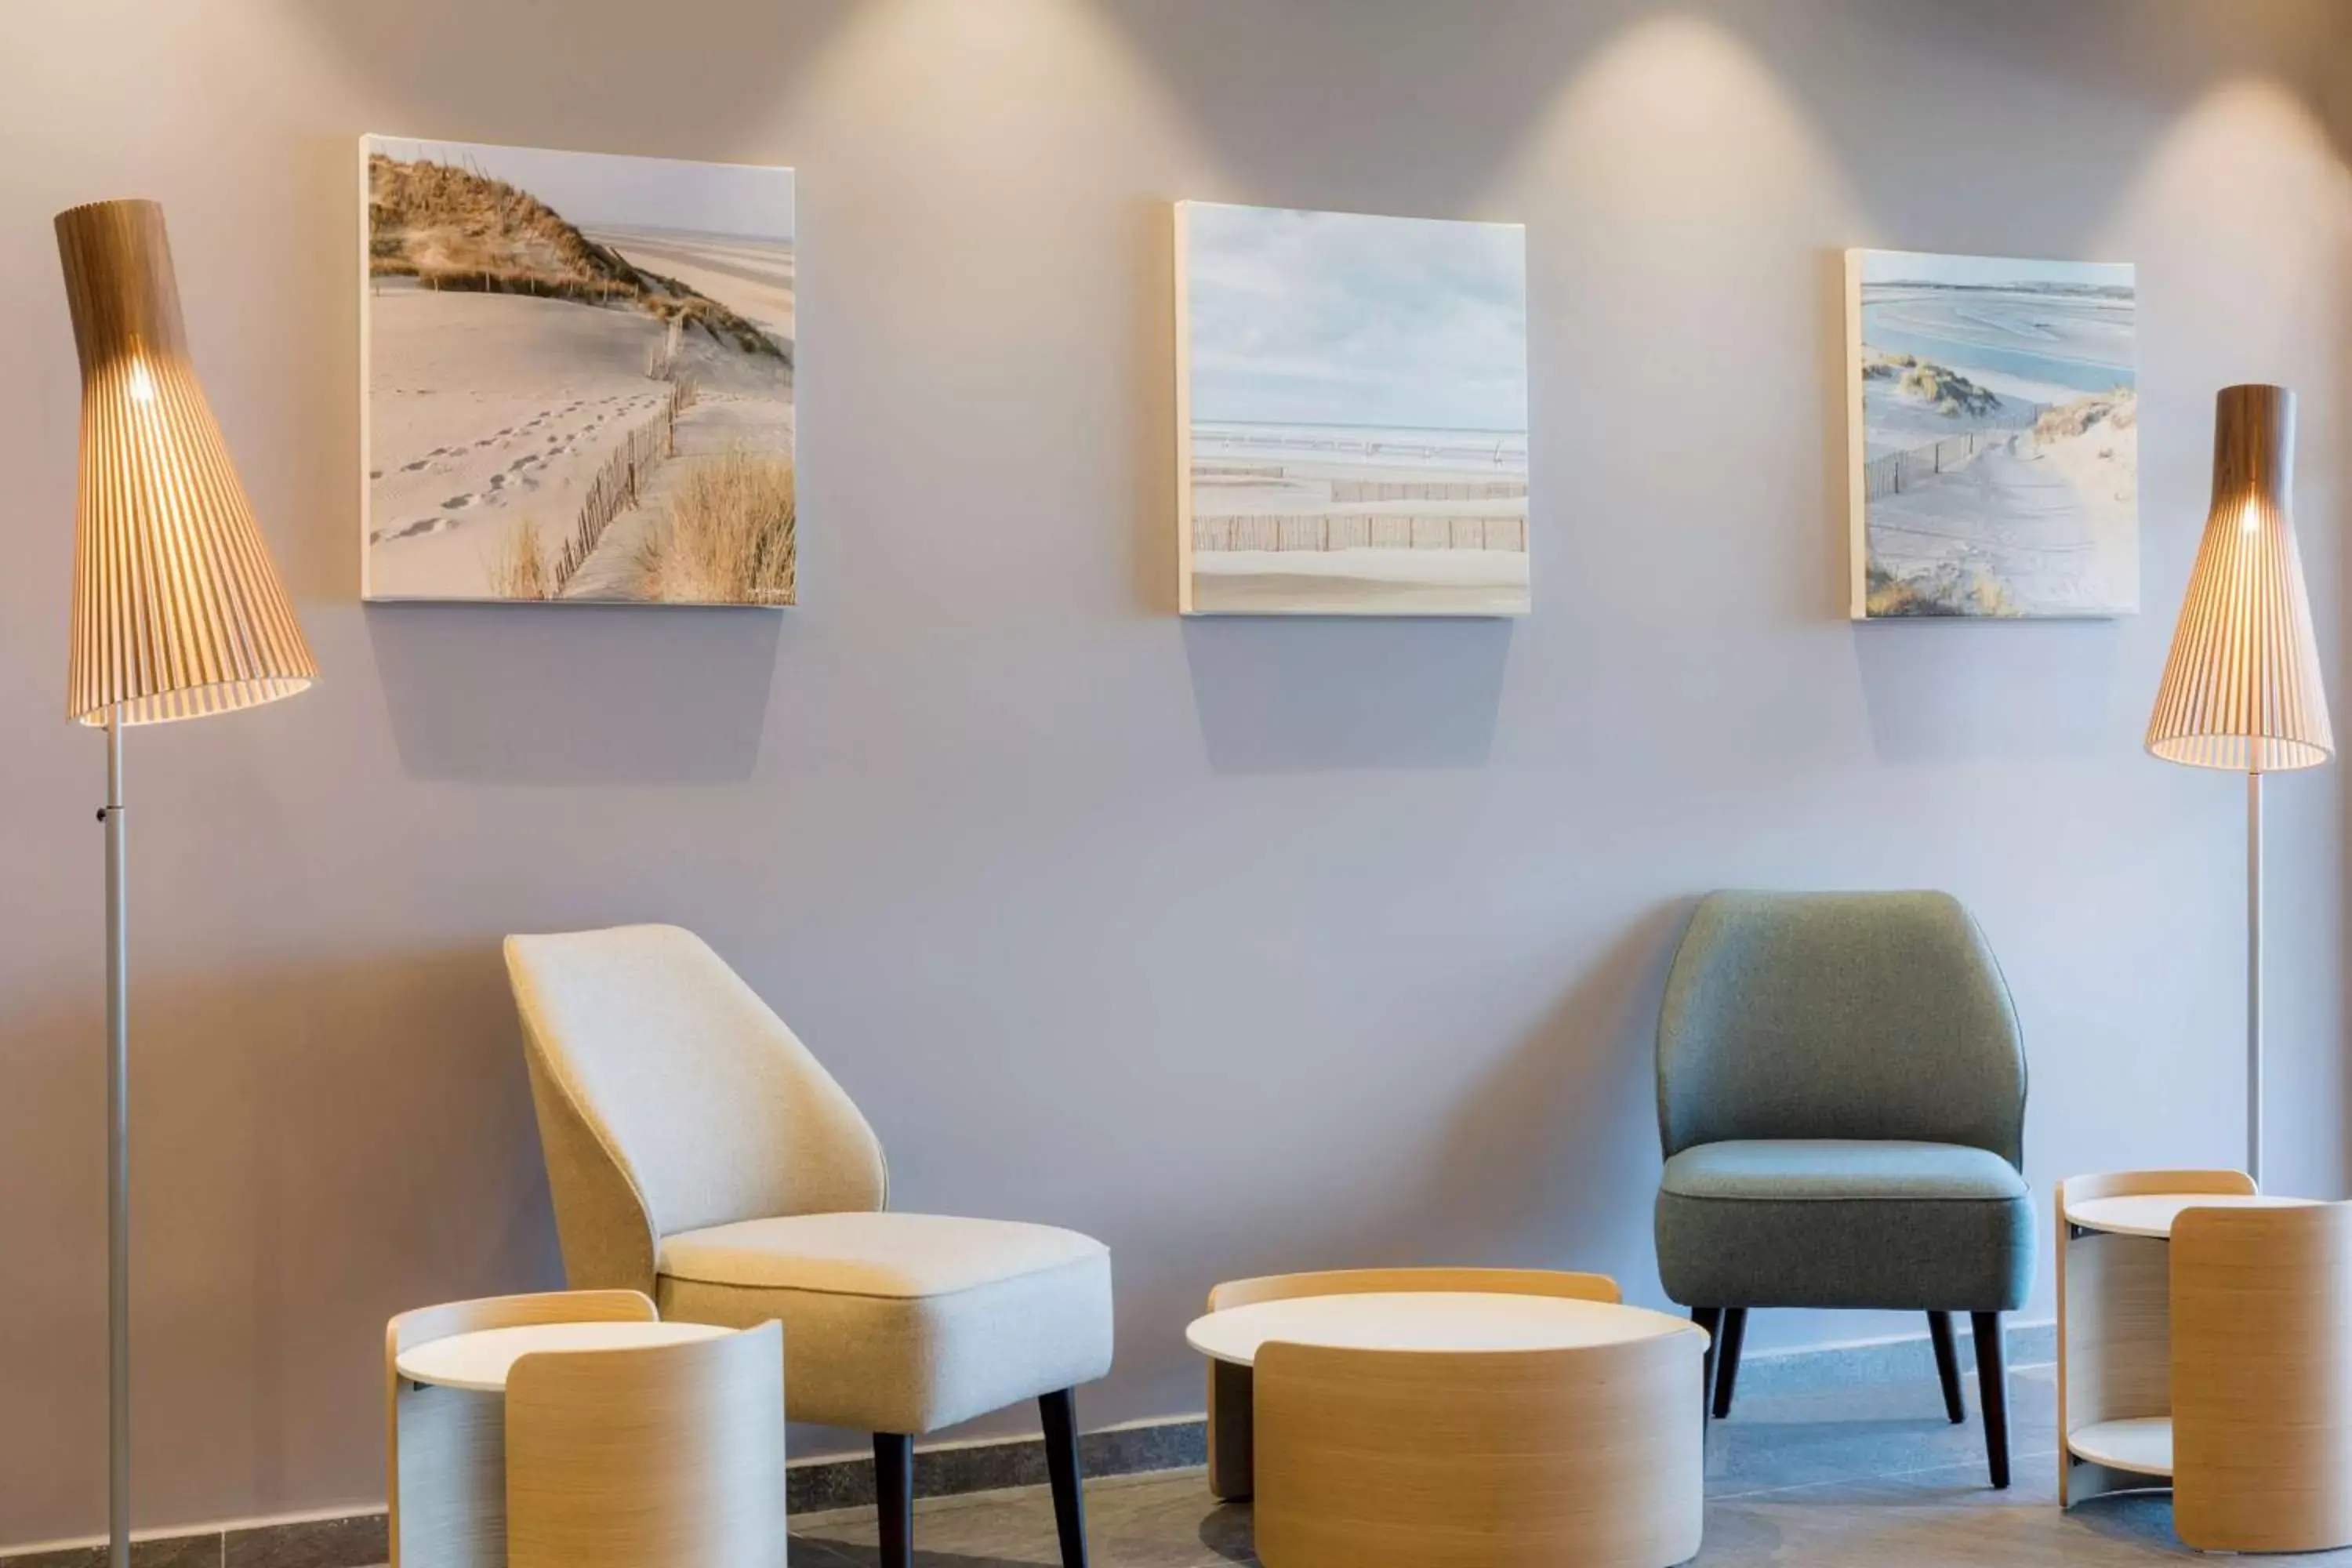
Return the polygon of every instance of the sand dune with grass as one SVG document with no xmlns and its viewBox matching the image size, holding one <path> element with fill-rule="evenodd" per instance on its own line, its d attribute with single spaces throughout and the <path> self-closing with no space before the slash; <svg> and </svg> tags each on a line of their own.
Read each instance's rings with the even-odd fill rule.
<svg viewBox="0 0 2352 1568">
<path fill-rule="evenodd" d="M 379 153 L 370 158 L 369 263 L 371 277 L 412 277 L 432 291 L 518 293 L 598 305 L 632 307 L 666 322 L 675 317 L 747 354 L 782 357 L 780 346 L 740 313 L 674 279 L 631 263 L 610 247 L 595 241 L 529 193 L 473 170 L 429 160 L 403 161 Z"/>
</svg>

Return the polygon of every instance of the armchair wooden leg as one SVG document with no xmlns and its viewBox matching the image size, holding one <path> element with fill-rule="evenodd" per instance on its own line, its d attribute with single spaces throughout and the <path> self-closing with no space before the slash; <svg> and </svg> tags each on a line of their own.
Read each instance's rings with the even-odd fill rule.
<svg viewBox="0 0 2352 1568">
<path fill-rule="evenodd" d="M 914 1490 L 913 1440 L 911 1435 L 877 1433 L 874 1436 L 879 1568 L 913 1568 L 912 1531 Z"/>
<path fill-rule="evenodd" d="M 1717 1349 L 1721 1335 L 1722 1310 L 1715 1307 L 1693 1307 L 1690 1314 L 1695 1323 L 1708 1335 L 1708 1342 L 1703 1358 L 1702 1397 L 1702 1417 L 1711 1413 L 1717 1377 Z"/>
<path fill-rule="evenodd" d="M 1960 1424 L 1966 1419 L 1954 1330 L 1950 1312 L 1931 1310 L 1927 1314 L 1936 1363 L 1948 1419 L 1953 1425 Z"/>
<path fill-rule="evenodd" d="M 2004 1329 L 2000 1312 L 1976 1312 L 1972 1314 L 1972 1331 L 1976 1349 L 1989 1468 L 1992 1488 L 2006 1489 L 2010 1483 L 2009 1444 L 2007 1413 L 2007 1377 Z"/>
<path fill-rule="evenodd" d="M 1087 1559 L 1083 1505 L 1082 1472 L 1073 1390 L 1066 1389 L 1045 1394 L 1039 1399 L 1048 1469 L 1063 1568 L 1087 1568 Z"/>
<path fill-rule="evenodd" d="M 1721 1343 L 1717 1358 L 1713 1413 L 1718 1418 L 1728 1416 L 1732 1406 L 1748 1313 L 1748 1308 L 1727 1308 L 1723 1310 Z"/>
</svg>

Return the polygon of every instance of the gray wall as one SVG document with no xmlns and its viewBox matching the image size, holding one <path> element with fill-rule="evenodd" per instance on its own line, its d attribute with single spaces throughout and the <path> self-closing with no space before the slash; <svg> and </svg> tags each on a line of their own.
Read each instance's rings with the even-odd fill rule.
<svg viewBox="0 0 2352 1568">
<path fill-rule="evenodd" d="M 2147 761 L 2137 743 L 2201 518 L 2214 387 L 2278 379 L 2303 390 L 2302 521 L 2330 670 L 2339 647 L 2350 181 L 2326 118 L 2334 5 L 1919 0 L 1639 5 L 888 0 L 866 5 L 95 0 L 18 13 L 0 77 L 7 563 L 0 588 L 0 1542 L 97 1531 L 104 1495 L 99 741 L 62 722 L 76 380 L 47 217 L 70 202 L 146 193 L 168 206 L 199 361 L 327 672 L 299 701 L 134 738 L 139 1518 L 154 1525 L 379 1500 L 382 1321 L 418 1302 L 557 1283 L 552 1232 L 496 942 L 501 932 L 667 918 L 706 932 L 829 1061 L 887 1138 L 901 1204 L 1061 1222 L 1106 1237 L 1118 1258 L 1120 1368 L 1084 1405 L 1094 1423 L 1198 1408 L 1180 1329 L 1217 1278 L 1318 1264 L 1477 1260 L 1606 1268 L 1652 1300 L 1650 1025 L 1664 960 L 1692 897 L 1711 886 L 1945 886 L 1975 906 L 2009 969 L 2032 1048 L 2032 1173 L 2236 1159 L 2241 991 L 2239 783 Z M 353 136 L 362 130 L 799 165 L 803 239 L 804 606 L 785 615 L 360 607 L 356 602 Z M 1168 214 L 1179 196 L 1526 221 L 1533 304 L 1537 613 L 1523 623 L 1181 623 L 1173 616 Z M 1836 248 L 1848 244 L 2136 259 L 2141 285 L 2146 615 L 2110 625 L 1849 626 L 1843 619 Z M 2336 1195 L 2346 1184 L 2341 778 L 2332 768 L 2274 785 L 2274 1171 L 2281 1185 Z M 1910 1324 L 1784 1313 L 1759 1321 L 1759 1344 L 1814 1342 Z"/>
</svg>

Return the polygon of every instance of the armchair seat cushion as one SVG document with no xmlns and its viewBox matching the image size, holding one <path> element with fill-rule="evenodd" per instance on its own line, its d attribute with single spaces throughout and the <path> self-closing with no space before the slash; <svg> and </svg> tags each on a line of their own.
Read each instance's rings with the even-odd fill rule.
<svg viewBox="0 0 2352 1568">
<path fill-rule="evenodd" d="M 1666 1162 L 1654 1223 L 1662 1280 L 1669 1298 L 1687 1305 L 2003 1311 L 2021 1308 L 2032 1279 L 2035 1228 L 2030 1191 L 2019 1171 L 1998 1153 L 1964 1145 L 1912 1141 L 1729 1140 L 1690 1146 Z"/>
<path fill-rule="evenodd" d="M 1088 1237 L 1048 1226 L 928 1215 L 861 1211 L 752 1219 L 674 1234 L 661 1241 L 656 1296 L 664 1317 L 742 1328 L 776 1318 L 784 1329 L 787 1407 L 791 1419 L 878 1432 L 919 1434 L 1105 1375 L 1112 1358 L 1112 1298 L 1108 1248 Z"/>
</svg>

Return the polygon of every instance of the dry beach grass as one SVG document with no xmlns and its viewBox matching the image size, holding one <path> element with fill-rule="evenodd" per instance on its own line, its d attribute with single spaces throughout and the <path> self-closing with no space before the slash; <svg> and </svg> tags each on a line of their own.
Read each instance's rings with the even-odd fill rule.
<svg viewBox="0 0 2352 1568">
<path fill-rule="evenodd" d="M 495 595 L 502 598 L 531 601 L 550 599 L 556 590 L 553 570 L 541 538 L 537 519 L 527 516 L 518 519 L 504 539 L 492 551 L 485 566 Z"/>
<path fill-rule="evenodd" d="M 666 521 L 642 548 L 637 564 L 646 598 L 670 603 L 790 604 L 795 595 L 796 504 L 793 465 L 786 460 L 737 447 L 693 464 L 683 476 Z"/>
</svg>

